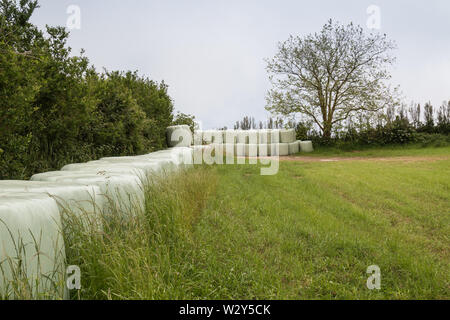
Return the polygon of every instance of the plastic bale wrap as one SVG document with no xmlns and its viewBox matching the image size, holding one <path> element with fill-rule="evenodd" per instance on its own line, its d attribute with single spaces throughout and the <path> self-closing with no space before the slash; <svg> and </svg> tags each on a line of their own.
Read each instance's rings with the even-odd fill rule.
<svg viewBox="0 0 450 320">
<path fill-rule="evenodd" d="M 259 131 L 257 130 L 248 130 L 248 144 L 258 144 L 259 142 Z"/>
<path fill-rule="evenodd" d="M 300 148 L 300 141 L 296 141 L 292 143 L 289 143 L 289 154 L 295 154 L 299 152 Z"/>
<path fill-rule="evenodd" d="M 245 155 L 248 157 L 257 157 L 258 155 L 258 145 L 256 144 L 246 144 L 245 149 Z"/>
<path fill-rule="evenodd" d="M 233 144 L 224 144 L 224 154 L 229 157 L 233 157 L 236 156 L 237 145 Z"/>
<path fill-rule="evenodd" d="M 258 156 L 261 157 L 266 157 L 271 155 L 271 151 L 270 144 L 258 144 Z"/>
<path fill-rule="evenodd" d="M 312 152 L 314 151 L 312 141 L 301 141 L 300 144 L 300 151 L 303 152 Z"/>
<path fill-rule="evenodd" d="M 237 143 L 237 139 L 238 131 L 234 130 L 227 130 L 223 132 L 224 136 L 224 143 L 229 144 L 235 144 Z"/>
<path fill-rule="evenodd" d="M 211 130 L 204 130 L 202 136 L 202 140 L 203 144 L 208 145 L 212 144 L 213 142 L 213 131 Z"/>
<path fill-rule="evenodd" d="M 72 222 L 74 218 L 81 221 L 85 226 L 94 231 L 102 231 L 102 222 L 101 215 L 106 205 L 104 197 L 99 197 L 96 195 L 100 194 L 100 188 L 97 186 L 86 186 L 81 184 L 69 183 L 40 182 L 38 181 L 6 181 L 0 181 L 0 192 L 43 193 L 53 197 L 58 205 L 63 222 L 67 220 Z M 64 228 L 68 227 L 64 223 Z"/>
<path fill-rule="evenodd" d="M 180 125 L 176 126 L 173 126 L 167 127 L 166 132 L 167 143 L 169 147 L 187 147 L 191 146 L 192 142 L 193 139 L 191 130 L 190 130 L 189 126 L 185 125 Z"/>
<path fill-rule="evenodd" d="M 236 146 L 236 156 L 239 157 L 245 157 L 246 155 L 246 144 L 242 143 L 238 143 L 234 146 Z"/>
<path fill-rule="evenodd" d="M 204 130 L 203 133 L 203 143 L 206 144 L 213 144 L 211 143 L 220 144 L 224 144 L 223 133 L 221 130 Z"/>
<path fill-rule="evenodd" d="M 147 155 L 142 156 L 128 157 L 112 157 L 102 158 L 98 160 L 106 163 L 114 164 L 125 165 L 127 161 L 134 162 L 142 162 L 150 164 L 152 166 L 153 163 L 159 163 L 157 164 L 167 171 L 175 170 L 175 164 L 171 157 L 166 155 L 161 155 L 157 158 L 151 158 Z"/>
<path fill-rule="evenodd" d="M 122 160 L 124 161 L 116 160 L 101 160 L 91 161 L 86 164 L 93 165 L 101 166 L 108 165 L 114 165 L 127 166 L 127 167 L 139 169 L 144 171 L 147 178 L 150 178 L 151 176 L 158 175 L 164 172 L 166 166 L 169 161 L 167 160 L 158 161 L 157 159 L 153 160 L 148 160 L 143 159 L 139 160 Z"/>
<path fill-rule="evenodd" d="M 47 195 L 36 193 L 1 193 L 0 198 L 0 298 L 9 299 L 58 299 L 67 298 L 67 292 L 65 288 L 65 249 L 59 209 L 54 199 Z"/>
<path fill-rule="evenodd" d="M 292 143 L 296 141 L 296 133 L 294 129 L 282 129 L 284 130 L 280 130 L 280 142 L 283 143 Z"/>
<path fill-rule="evenodd" d="M 78 163 L 70 164 L 63 167 L 60 171 L 78 171 L 91 172 L 97 174 L 121 174 L 134 175 L 142 181 L 142 182 L 147 181 L 147 176 L 145 170 L 125 164 L 120 164 L 108 163 L 100 164 Z"/>
<path fill-rule="evenodd" d="M 224 142 L 223 135 L 223 131 L 221 130 L 213 130 L 212 133 L 212 142 L 218 144 L 223 144 Z"/>
<path fill-rule="evenodd" d="M 272 144 L 280 143 L 280 139 L 281 133 L 280 135 L 281 130 L 279 129 L 270 129 L 269 132 L 270 134 L 269 143 Z"/>
<path fill-rule="evenodd" d="M 203 131 L 201 130 L 196 130 L 193 135 L 193 145 L 203 145 Z"/>
<path fill-rule="evenodd" d="M 249 142 L 249 135 L 248 131 L 244 130 L 241 130 L 237 131 L 237 144 L 248 144 Z"/>
<path fill-rule="evenodd" d="M 289 144 L 285 143 L 280 143 L 276 144 L 271 144 L 271 155 L 274 156 L 285 156 L 289 155 Z"/>
<path fill-rule="evenodd" d="M 266 145 L 270 143 L 270 138 L 269 131 L 265 129 L 261 129 L 263 130 L 259 130 L 258 139 L 259 144 L 264 144 Z"/>
<path fill-rule="evenodd" d="M 32 181 L 43 181 L 66 182 L 82 184 L 90 186 L 93 185 L 100 187 L 100 194 L 96 197 L 104 197 L 107 204 L 107 208 L 104 213 L 111 214 L 118 212 L 124 216 L 131 215 L 145 209 L 144 187 L 140 178 L 133 174 L 109 173 L 103 172 L 97 174 L 91 171 L 54 171 L 33 175 L 31 178 Z"/>
</svg>

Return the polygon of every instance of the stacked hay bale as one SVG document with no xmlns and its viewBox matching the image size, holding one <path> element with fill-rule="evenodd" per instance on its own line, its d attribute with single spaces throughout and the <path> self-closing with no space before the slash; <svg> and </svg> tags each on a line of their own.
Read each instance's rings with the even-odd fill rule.
<svg viewBox="0 0 450 320">
<path fill-rule="evenodd" d="M 167 143 L 169 147 L 190 147 L 193 139 L 191 130 L 190 130 L 189 126 L 185 125 L 179 125 L 175 126 L 171 126 L 166 129 L 166 135 Z"/>
<path fill-rule="evenodd" d="M 220 130 L 196 131 L 194 135 L 194 148 L 198 147 L 199 143 L 213 146 L 217 144 L 224 144 L 223 148 L 227 156 L 234 155 L 241 157 L 246 157 L 285 156 L 295 154 L 301 151 L 306 152 L 312 151 L 312 142 L 305 143 L 303 148 L 301 148 L 301 141 L 296 140 L 296 133 L 294 129 L 261 129 L 259 130 L 228 130 L 218 131 Z M 214 140 L 212 137 L 217 135 L 223 137 L 221 141 L 218 139 Z"/>
</svg>

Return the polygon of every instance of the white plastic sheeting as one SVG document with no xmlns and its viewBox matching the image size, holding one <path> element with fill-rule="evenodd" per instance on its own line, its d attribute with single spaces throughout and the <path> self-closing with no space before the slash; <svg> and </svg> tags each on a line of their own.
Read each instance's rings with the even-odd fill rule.
<svg viewBox="0 0 450 320">
<path fill-rule="evenodd" d="M 301 152 L 312 152 L 314 151 L 312 143 L 312 141 L 301 141 L 300 144 L 300 148 Z"/>
<path fill-rule="evenodd" d="M 63 167 L 60 171 L 79 171 L 92 172 L 98 174 L 106 173 L 109 174 L 124 174 L 135 175 L 141 179 L 145 178 L 145 171 L 141 169 L 134 167 L 125 165 L 105 163 L 101 165 L 100 164 L 78 163 L 70 164 Z"/>
<path fill-rule="evenodd" d="M 251 130 L 230 130 L 222 131 L 224 138 L 223 140 L 224 150 L 226 149 L 226 145 L 235 145 L 234 154 L 240 157 L 251 157 L 256 153 L 260 156 L 280 156 L 298 153 L 300 149 L 300 141 L 296 141 L 296 133 L 295 129 L 261 129 L 257 130 L 253 129 Z M 197 133 L 199 137 L 204 137 L 196 139 L 208 145 L 215 146 L 221 143 L 219 142 L 213 142 L 211 138 L 213 131 L 209 130 L 210 131 L 198 131 Z M 306 147 L 305 151 L 312 149 L 312 145 Z M 225 155 L 231 155 L 231 153 L 225 151 Z"/>
<path fill-rule="evenodd" d="M 295 154 L 299 152 L 300 148 L 300 141 L 294 141 L 296 142 L 289 143 L 289 154 Z"/>
<path fill-rule="evenodd" d="M 296 141 L 296 133 L 294 129 L 282 129 L 284 130 L 280 130 L 280 142 L 283 143 L 292 143 Z"/>
<path fill-rule="evenodd" d="M 258 156 L 263 157 L 269 156 L 271 155 L 271 151 L 270 144 L 258 144 Z"/>
<path fill-rule="evenodd" d="M 193 138 L 192 133 L 189 126 L 185 125 L 180 125 L 176 126 L 171 126 L 166 129 L 166 134 L 167 142 L 169 147 L 187 147 L 191 146 Z"/>
<path fill-rule="evenodd" d="M 91 161 L 86 164 L 102 166 L 106 164 L 112 165 L 116 165 L 127 166 L 143 170 L 149 175 L 156 174 L 160 173 L 166 169 L 170 169 L 173 164 L 170 160 L 158 159 L 153 160 L 141 158 L 134 159 L 124 159 L 120 160 L 120 159 L 101 160 Z"/>
<path fill-rule="evenodd" d="M 88 186 L 80 184 L 70 183 L 61 183 L 33 181 L 22 181 L 0 180 L 0 193 L 23 193 L 27 192 L 36 193 L 43 193 L 53 197 L 58 205 L 61 214 L 70 213 L 76 215 L 84 221 L 92 225 L 96 225 L 98 229 L 101 229 L 101 225 L 97 225 L 101 220 L 99 216 L 104 209 L 106 204 L 104 197 L 98 196 L 101 192 L 99 187 L 94 185 Z"/>
<path fill-rule="evenodd" d="M 224 142 L 223 131 L 221 130 L 204 130 L 202 133 L 202 139 L 203 143 L 209 144 L 212 143 L 223 144 Z"/>
<path fill-rule="evenodd" d="M 223 132 L 224 139 L 224 143 L 229 144 L 236 144 L 237 142 L 237 136 L 239 131 L 235 130 L 227 130 Z"/>
<path fill-rule="evenodd" d="M 29 193 L 0 193 L 0 295 L 4 298 L 27 297 L 25 291 L 29 292 L 28 298 L 63 298 L 65 291 L 64 281 L 65 275 L 65 251 L 59 210 L 55 200 L 48 195 L 28 192 Z M 14 288 L 19 284 L 24 284 L 20 293 L 14 293 Z"/>
<path fill-rule="evenodd" d="M 248 144 L 249 142 L 249 132 L 246 130 L 239 130 L 241 131 L 237 131 L 237 143 L 240 144 Z"/>
<path fill-rule="evenodd" d="M 91 171 L 54 171 L 33 175 L 31 178 L 32 181 L 41 181 L 68 182 L 89 185 L 95 185 L 99 187 L 101 192 L 100 196 L 106 197 L 107 209 L 106 213 L 117 210 L 125 215 L 133 214 L 135 210 L 144 210 L 144 188 L 141 179 L 135 175 L 131 174 L 109 173 L 104 173 L 96 174 Z"/>
<path fill-rule="evenodd" d="M 271 155 L 274 156 L 285 156 L 289 155 L 289 144 L 287 143 L 280 143 L 276 144 L 271 144 Z"/>
</svg>

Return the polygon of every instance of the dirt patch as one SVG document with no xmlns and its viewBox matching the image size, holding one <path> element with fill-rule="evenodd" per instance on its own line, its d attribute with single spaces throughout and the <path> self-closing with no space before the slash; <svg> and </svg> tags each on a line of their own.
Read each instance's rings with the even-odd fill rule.
<svg viewBox="0 0 450 320">
<path fill-rule="evenodd" d="M 450 160 L 450 156 L 415 156 L 381 157 L 319 157 L 297 156 L 284 156 L 280 157 L 280 161 L 287 161 L 310 162 L 329 162 L 352 161 L 374 161 L 378 162 L 382 161 L 389 162 L 421 162 L 425 161 L 427 162 L 443 160 Z"/>
</svg>

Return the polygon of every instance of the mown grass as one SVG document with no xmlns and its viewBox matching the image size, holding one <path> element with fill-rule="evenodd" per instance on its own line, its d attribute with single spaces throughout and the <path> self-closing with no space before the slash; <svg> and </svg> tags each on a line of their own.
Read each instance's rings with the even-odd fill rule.
<svg viewBox="0 0 450 320">
<path fill-rule="evenodd" d="M 158 181 L 148 190 L 146 214 L 107 228 L 102 236 L 80 236 L 69 252 L 71 262 L 82 268 L 82 290 L 73 298 L 92 299 L 450 299 L 450 240 L 450 160 L 408 162 L 347 161 L 337 162 L 281 162 L 279 174 L 272 176 L 261 176 L 258 165 L 226 165 L 195 168 Z M 368 290 L 366 268 L 375 264 L 381 268 L 381 290 Z"/>
<path fill-rule="evenodd" d="M 297 155 L 314 157 L 318 156 L 343 157 L 385 157 L 408 156 L 446 156 L 450 155 L 450 146 L 432 147 L 423 147 L 417 144 L 408 144 L 410 145 L 386 146 L 379 147 L 381 146 L 368 147 L 368 146 L 347 150 L 341 149 L 337 147 L 321 146 L 315 146 L 314 152 L 308 153 L 300 153 Z"/>
</svg>

